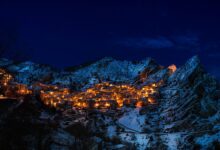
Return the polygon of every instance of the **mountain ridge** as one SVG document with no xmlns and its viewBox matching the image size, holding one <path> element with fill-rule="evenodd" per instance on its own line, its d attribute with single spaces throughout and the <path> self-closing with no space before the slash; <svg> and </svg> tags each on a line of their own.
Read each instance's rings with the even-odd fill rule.
<svg viewBox="0 0 220 150">
<path fill-rule="evenodd" d="M 22 133 L 21 138 L 24 142 L 30 142 L 35 143 L 37 139 L 42 147 L 48 147 L 48 149 L 73 149 L 98 149 L 99 146 L 102 149 L 167 149 L 171 150 L 176 149 L 218 149 L 220 144 L 220 89 L 219 82 L 207 73 L 204 69 L 198 57 L 194 56 L 183 65 L 178 68 L 172 67 L 164 67 L 158 64 L 153 59 L 148 58 L 136 64 L 128 61 L 120 61 L 113 59 L 105 58 L 79 70 L 72 72 L 61 72 L 54 70 L 49 67 L 29 62 L 14 64 L 6 60 L 0 61 L 0 66 L 7 69 L 12 72 L 16 81 L 30 86 L 36 82 L 42 82 L 49 85 L 58 85 L 62 87 L 73 87 L 78 91 L 86 92 L 92 89 L 94 85 L 109 82 L 112 84 L 105 84 L 113 86 L 119 84 L 132 85 L 139 89 L 146 86 L 160 83 L 156 89 L 156 93 L 152 95 L 156 102 L 150 103 L 141 107 L 134 107 L 132 99 L 130 104 L 116 109 L 111 109 L 103 112 L 96 109 L 80 110 L 69 107 L 65 108 L 58 113 L 48 106 L 44 106 L 38 97 L 26 97 L 18 105 L 10 104 L 12 109 L 12 113 L 22 110 L 20 116 L 14 118 L 22 118 L 23 113 L 27 114 L 31 117 L 26 120 L 28 123 L 32 117 L 32 124 L 47 125 L 41 130 L 43 136 L 49 137 L 50 141 L 47 138 L 42 141 L 37 137 L 36 133 Z M 4 130 L 5 126 L 8 122 L 6 116 L 6 122 L 2 121 L 2 126 L 0 123 L 0 129 Z M 23 138 L 30 135 L 34 140 Z M 8 112 L 4 112 L 0 117 L 5 115 L 9 116 Z M 55 123 L 57 127 L 48 127 Z M 27 106 L 34 108 L 30 111 Z M 44 129 L 49 133 L 43 133 Z M 43 121 L 46 117 L 48 121 Z M 30 148 L 35 146 L 30 144 Z M 17 121 L 16 119 L 11 122 Z M 85 146 L 92 145 L 89 147 Z"/>
</svg>

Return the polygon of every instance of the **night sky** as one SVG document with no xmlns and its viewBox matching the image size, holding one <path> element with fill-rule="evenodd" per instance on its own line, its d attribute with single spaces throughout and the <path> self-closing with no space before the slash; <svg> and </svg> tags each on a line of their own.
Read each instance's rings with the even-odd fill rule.
<svg viewBox="0 0 220 150">
<path fill-rule="evenodd" d="M 220 63 L 220 1 L 213 0 L 200 1 L 196 0 L 187 2 L 185 1 L 145 0 L 123 1 L 117 0 L 113 1 L 99 1 L 91 0 L 85 1 L 81 0 L 77 1 L 73 0 L 69 1 L 65 0 L 55 1 L 46 1 L 18 0 L 20 1 L 1 0 L 0 5 L 0 30 L 14 32 L 16 32 L 16 45 L 14 48 L 21 49 L 28 53 L 29 59 L 35 62 L 40 63 L 50 64 L 59 68 L 76 65 L 90 61 L 94 61 L 103 57 L 113 57 L 118 59 L 135 60 L 139 60 L 148 57 L 152 57 L 159 63 L 163 65 L 175 64 L 179 65 L 183 64 L 186 60 L 194 55 L 199 55 L 204 65 L 209 72 L 220 78 L 220 73 L 219 69 Z"/>
</svg>

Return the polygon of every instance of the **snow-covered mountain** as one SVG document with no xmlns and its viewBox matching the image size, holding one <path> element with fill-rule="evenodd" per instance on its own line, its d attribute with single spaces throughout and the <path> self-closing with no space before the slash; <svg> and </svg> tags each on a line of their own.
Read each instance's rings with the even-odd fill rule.
<svg viewBox="0 0 220 150">
<path fill-rule="evenodd" d="M 97 83 L 106 81 L 130 83 L 142 72 L 147 69 L 155 69 L 160 66 L 151 58 L 147 58 L 143 60 L 138 62 L 124 61 L 116 60 L 110 57 L 106 57 L 88 66 L 72 71 L 58 71 L 51 67 L 46 65 L 35 64 L 35 63 L 29 61 L 18 63 L 13 63 L 13 61 L 5 59 L 0 59 L 0 66 L 5 68 L 16 75 L 16 80 L 21 83 L 28 84 L 32 84 L 33 82 L 40 81 L 48 79 L 47 82 L 51 84 L 59 84 L 65 86 L 69 86 L 74 83 L 82 85 L 84 87 Z"/>
<path fill-rule="evenodd" d="M 28 128 L 28 132 L 19 132 L 18 135 L 22 139 L 10 141 L 6 147 L 11 144 L 17 144 L 22 147 L 20 143 L 28 143 L 25 149 L 90 149 L 94 150 L 99 149 L 118 149 L 122 150 L 127 149 L 166 149 L 170 150 L 183 149 L 220 149 L 220 90 L 218 81 L 208 74 L 202 66 L 198 57 L 194 56 L 188 60 L 185 64 L 174 71 L 165 67 L 158 65 L 152 58 L 147 58 L 139 62 L 121 61 L 110 58 L 105 58 L 85 67 L 72 71 L 62 71 L 56 70 L 49 66 L 37 64 L 30 62 L 15 63 L 6 59 L 0 59 L 0 66 L 8 70 L 15 76 L 15 81 L 29 85 L 35 82 L 43 82 L 47 84 L 56 84 L 66 87 L 70 87 L 79 90 L 83 90 L 97 83 L 108 81 L 114 83 L 128 83 L 138 87 L 163 80 L 163 85 L 159 88 L 158 94 L 156 98 L 157 102 L 155 105 L 149 105 L 139 108 L 124 106 L 120 109 L 104 111 L 94 110 L 86 110 L 86 111 L 69 108 L 58 112 L 46 107 L 35 97 L 27 97 L 28 100 L 16 105 L 17 102 L 0 102 L 0 107 L 4 108 L 0 116 L 0 131 L 22 131 Z M 5 136 L 10 139 L 9 134 L 3 132 L 0 136 L 0 141 L 5 141 Z M 23 118 L 24 123 L 18 121 Z M 6 110 L 10 107 L 10 113 Z M 5 127 L 9 124 L 10 128 Z"/>
</svg>

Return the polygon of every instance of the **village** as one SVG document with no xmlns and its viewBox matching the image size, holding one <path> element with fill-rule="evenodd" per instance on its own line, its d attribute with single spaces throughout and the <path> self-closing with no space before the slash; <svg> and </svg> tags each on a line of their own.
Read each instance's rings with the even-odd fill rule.
<svg viewBox="0 0 220 150">
<path fill-rule="evenodd" d="M 140 107 L 148 105 L 157 103 L 156 98 L 158 95 L 158 88 L 161 86 L 162 82 L 154 83 L 140 87 L 136 87 L 130 84 L 115 84 L 107 82 L 98 83 L 87 89 L 80 91 L 74 91 L 68 88 L 60 87 L 56 85 L 49 85 L 42 83 L 38 82 L 30 86 L 24 85 L 26 84 L 21 84 L 16 82 L 12 75 L 3 69 L 1 69 L 0 72 L 1 97 L 5 97 L 17 99 L 21 99 L 28 95 L 39 95 L 41 100 L 46 106 L 55 108 L 59 110 L 65 110 L 66 107 L 73 107 L 77 109 L 115 109 L 120 108 L 123 106 Z"/>
</svg>

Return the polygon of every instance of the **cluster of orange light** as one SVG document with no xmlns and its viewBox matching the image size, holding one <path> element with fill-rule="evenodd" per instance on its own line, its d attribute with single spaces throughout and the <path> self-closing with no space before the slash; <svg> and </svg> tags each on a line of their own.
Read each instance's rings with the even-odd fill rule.
<svg viewBox="0 0 220 150">
<path fill-rule="evenodd" d="M 62 106 L 67 103 L 71 106 L 78 108 L 90 108 L 88 107 L 96 108 L 100 108 L 121 107 L 124 105 L 134 105 L 137 107 L 141 107 L 148 104 L 156 104 L 155 96 L 162 82 L 155 83 L 140 87 L 138 87 L 128 84 L 114 84 L 107 82 L 96 84 L 92 87 L 80 92 L 72 91 L 67 88 L 62 88 L 55 85 L 48 85 L 40 83 L 36 83 L 32 85 L 30 90 L 26 85 L 13 82 L 13 77 L 3 69 L 0 69 L 0 85 L 4 96 L 11 97 L 17 97 L 24 96 L 29 94 L 33 94 L 40 93 L 41 100 L 47 105 L 58 108 Z M 172 71 L 172 73 L 176 71 L 176 65 L 172 65 L 167 68 Z"/>
<path fill-rule="evenodd" d="M 1 69 L 0 70 L 0 84 L 2 91 L 1 95 L 2 93 L 4 96 L 13 98 L 22 96 L 27 95 L 32 93 L 33 92 L 29 89 L 28 88 L 25 84 L 20 84 L 12 81 L 14 80 L 11 74 L 7 73 L 5 70 Z"/>
<path fill-rule="evenodd" d="M 0 69 L 0 75 L 1 79 L 0 82 L 1 86 L 7 86 L 10 81 L 12 80 L 12 76 L 3 69 Z"/>
<path fill-rule="evenodd" d="M 89 107 L 98 108 L 108 108 L 114 106 L 118 107 L 122 107 L 125 104 L 130 104 L 132 101 L 138 107 L 149 104 L 153 104 L 156 103 L 155 99 L 153 98 L 155 93 L 157 93 L 157 89 L 161 83 L 155 83 L 139 88 L 137 88 L 134 86 L 126 84 L 112 84 L 108 82 L 105 82 L 94 85 L 93 87 L 87 89 L 87 90 L 79 92 L 70 92 L 70 90 L 66 89 L 61 89 L 50 91 L 41 91 L 41 98 L 46 105 L 48 105 L 56 107 L 61 106 L 63 103 L 68 102 L 72 104 L 72 106 L 80 108 L 85 108 Z"/>
<path fill-rule="evenodd" d="M 173 65 L 168 66 L 168 69 L 172 71 L 173 74 L 175 72 L 177 68 L 176 65 L 172 64 Z"/>
<path fill-rule="evenodd" d="M 47 105 L 57 107 L 58 103 L 59 105 L 64 103 L 64 102 L 68 101 L 68 96 L 69 98 L 70 93 L 69 89 L 65 88 L 57 89 L 55 87 L 55 90 L 51 90 L 47 91 L 41 90 L 40 93 L 41 100 Z"/>
<path fill-rule="evenodd" d="M 28 89 L 28 87 L 26 85 L 22 84 L 16 84 L 15 88 L 16 87 L 17 87 L 16 94 L 21 95 L 25 95 L 32 94 L 32 90 Z"/>
</svg>

